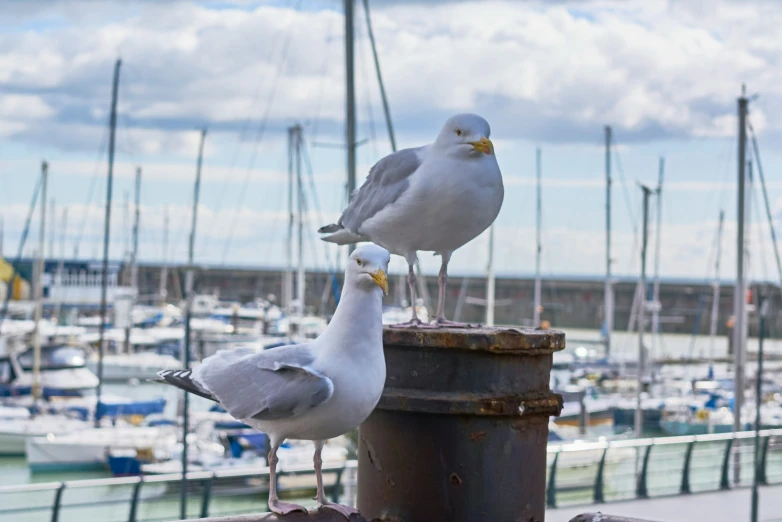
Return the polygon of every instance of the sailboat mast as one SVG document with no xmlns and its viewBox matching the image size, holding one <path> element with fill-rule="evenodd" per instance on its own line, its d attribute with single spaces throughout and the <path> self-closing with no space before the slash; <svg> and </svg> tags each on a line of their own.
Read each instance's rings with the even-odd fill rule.
<svg viewBox="0 0 782 522">
<path fill-rule="evenodd" d="M 746 123 L 746 118 L 748 106 L 748 99 L 745 94 L 745 88 L 742 86 L 742 95 L 738 100 L 738 117 L 739 121 L 738 136 L 738 212 L 737 219 L 738 223 L 737 244 L 737 270 L 734 299 L 734 325 L 733 334 L 735 383 L 734 388 L 734 431 L 740 431 L 742 426 L 741 413 L 744 401 L 745 373 L 745 339 L 746 295 L 746 282 L 744 272 L 745 250 L 745 213 Z"/>
<path fill-rule="evenodd" d="M 141 180 L 141 167 L 137 167 L 135 180 L 134 217 L 134 221 L 132 233 L 131 275 L 131 287 L 135 289 L 138 295 L 138 267 L 137 263 L 140 216 L 140 202 Z"/>
<path fill-rule="evenodd" d="M 492 225 L 489 229 L 489 244 L 488 253 L 487 276 L 486 299 L 486 326 L 494 326 L 495 314 L 495 275 L 493 262 L 494 252 L 494 226 Z"/>
<path fill-rule="evenodd" d="M 345 22 L 345 49 L 346 71 L 346 133 L 348 201 L 352 197 L 356 187 L 356 159 L 355 155 L 356 131 L 354 61 L 354 0 L 344 0 Z M 348 250 L 352 252 L 355 246 L 351 245 Z"/>
<path fill-rule="evenodd" d="M 379 86 L 386 124 L 392 152 L 396 152 L 397 148 L 390 112 L 390 109 L 381 72 L 374 34 L 372 27 L 369 4 L 369 0 L 363 0 L 363 4 L 366 21 L 367 29 L 373 55 L 374 63 Z"/>
<path fill-rule="evenodd" d="M 283 280 L 282 297 L 282 302 L 283 308 L 287 313 L 291 313 L 291 304 L 293 297 L 293 248 L 294 226 L 294 159 L 295 147 L 294 143 L 295 127 L 288 127 L 288 207 L 289 211 L 288 230 L 286 241 L 286 268 Z"/>
<path fill-rule="evenodd" d="M 130 250 L 128 246 L 128 234 L 129 212 L 129 192 L 125 190 L 123 200 L 122 235 L 122 258 L 123 264 L 126 260 L 130 261 Z M 130 277 L 129 270 L 123 270 L 123 284 L 129 284 Z"/>
<path fill-rule="evenodd" d="M 301 167 L 301 163 L 302 127 L 297 124 L 294 128 L 295 156 L 295 168 L 297 191 L 298 198 L 297 202 L 298 212 L 298 228 L 297 232 L 298 248 L 297 287 L 297 300 L 299 304 L 299 311 L 303 316 L 305 308 L 305 279 L 304 256 L 304 223 L 305 219 L 304 214 L 304 198 Z"/>
<path fill-rule="evenodd" d="M 164 219 L 163 242 L 163 252 L 161 274 L 158 293 L 158 302 L 161 307 L 165 305 L 167 297 L 167 283 L 168 277 L 167 273 L 168 269 L 168 247 L 169 225 L 169 209 L 167 205 L 164 209 Z"/>
<path fill-rule="evenodd" d="M 33 357 L 33 370 L 32 396 L 35 402 L 41 397 L 40 375 L 41 353 L 41 342 L 40 323 L 42 319 L 43 279 L 44 272 L 45 248 L 46 204 L 46 200 L 48 180 L 48 163 L 44 160 L 41 167 L 42 171 L 42 188 L 40 214 L 39 245 L 35 272 L 36 276 L 35 281 L 35 312 Z"/>
<path fill-rule="evenodd" d="M 747 120 L 747 125 L 752 142 L 754 157 L 757 168 L 765 206 L 766 215 L 769 225 L 772 247 L 775 257 L 780 284 L 782 281 L 782 260 L 780 256 L 772 212 L 767 191 L 757 140 L 751 121 Z M 779 290 L 782 291 L 782 285 Z"/>
<path fill-rule="evenodd" d="M 712 285 L 713 291 L 711 316 L 710 321 L 710 360 L 713 360 L 715 353 L 715 347 L 718 322 L 720 289 L 720 267 L 722 248 L 722 238 L 724 222 L 724 211 L 720 209 L 717 238 L 715 268 L 715 273 Z"/>
<path fill-rule="evenodd" d="M 611 149 L 612 131 L 610 126 L 605 126 L 605 165 L 606 187 L 606 274 L 604 294 L 604 338 L 606 355 L 610 355 L 611 349 L 611 341 L 614 319 L 614 309 L 613 289 L 611 277 L 611 186 L 612 182 L 611 177 Z"/>
<path fill-rule="evenodd" d="M 50 202 L 50 209 L 49 214 L 51 222 L 49 226 L 49 246 L 46 251 L 50 257 L 54 255 L 54 247 L 56 231 L 56 203 L 53 197 Z"/>
<path fill-rule="evenodd" d="M 646 266 L 648 235 L 648 215 L 649 199 L 652 192 L 650 188 L 642 185 L 643 195 L 643 226 L 641 260 L 641 274 L 639 284 L 641 299 L 640 298 L 638 317 L 638 333 L 639 353 L 637 379 L 635 422 L 635 436 L 639 438 L 642 436 L 643 426 L 642 391 L 643 380 L 646 372 L 646 349 L 644 345 L 645 315 L 646 293 Z"/>
<path fill-rule="evenodd" d="M 536 248 L 536 265 L 535 274 L 534 297 L 533 326 L 536 328 L 540 326 L 540 316 L 542 311 L 541 298 L 541 255 L 542 249 L 541 226 L 542 215 L 541 180 L 541 149 L 537 147 L 536 152 Z"/>
<path fill-rule="evenodd" d="M 660 258 L 661 234 L 662 198 L 662 193 L 664 170 L 664 158 L 660 156 L 659 163 L 659 171 L 658 184 L 655 191 L 657 198 L 657 208 L 655 238 L 655 260 L 653 288 L 653 302 L 651 331 L 653 347 L 656 342 L 656 336 L 660 333 L 659 326 L 659 318 L 661 309 L 660 296 L 660 282 L 659 278 Z"/>
<path fill-rule="evenodd" d="M 141 168 L 137 166 L 135 180 L 134 211 L 134 219 L 132 227 L 131 248 L 129 260 L 129 285 L 135 291 L 133 303 L 137 302 L 138 296 L 138 271 L 137 264 L 138 242 L 139 223 L 140 211 L 140 194 Z M 132 320 L 129 320 L 125 328 L 124 347 L 124 353 L 131 353 L 131 346 L 130 339 L 132 327 Z M 125 212 L 128 213 L 127 198 L 126 199 L 126 207 Z"/>
<path fill-rule="evenodd" d="M 0 216 L 0 258 L 4 257 L 3 256 L 4 238 L 4 222 L 2 216 Z"/>
<path fill-rule="evenodd" d="M 205 127 L 201 132 L 194 189 L 191 229 L 189 238 L 188 259 L 188 265 L 185 282 L 185 296 L 186 302 L 184 348 L 183 353 L 183 366 L 186 371 L 190 366 L 192 303 L 193 299 L 194 273 L 193 266 L 198 204 L 199 202 L 204 145 L 207 132 Z M 188 444 L 187 435 L 189 431 L 189 393 L 183 392 L 183 399 L 182 453 L 181 458 L 182 472 L 180 506 L 180 513 L 182 521 L 187 518 L 186 496 L 187 492 Z"/>
<path fill-rule="evenodd" d="M 112 194 L 113 184 L 113 172 L 115 148 L 115 142 L 117 115 L 116 111 L 117 105 L 119 78 L 121 60 L 117 59 L 114 70 L 110 119 L 110 127 L 108 149 L 108 163 L 107 186 L 104 225 L 103 252 L 100 311 L 98 350 L 99 356 L 97 368 L 98 385 L 96 391 L 96 405 L 95 426 L 99 425 L 98 411 L 100 407 L 102 389 L 105 327 L 107 312 L 107 298 L 108 264 Z"/>
<path fill-rule="evenodd" d="M 61 235 L 60 253 L 55 282 L 55 286 L 59 287 L 55 305 L 54 318 L 59 322 L 63 293 L 62 284 L 63 286 L 63 278 L 65 255 L 65 247 L 67 236 L 68 207 L 64 207 L 62 212 Z"/>
</svg>

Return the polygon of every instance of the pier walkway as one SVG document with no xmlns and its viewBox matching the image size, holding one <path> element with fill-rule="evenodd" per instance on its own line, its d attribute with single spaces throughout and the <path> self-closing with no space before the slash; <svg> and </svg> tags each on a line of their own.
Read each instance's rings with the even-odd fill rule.
<svg viewBox="0 0 782 522">
<path fill-rule="evenodd" d="M 735 522 L 750 520 L 751 488 L 743 488 L 734 490 L 618 502 L 596 505 L 549 509 L 546 512 L 546 522 L 567 522 L 577 515 L 586 512 L 603 512 L 614 515 L 663 522 L 692 522 L 696 521 Z M 782 486 L 766 486 L 759 489 L 759 522 L 782 522 Z"/>
</svg>

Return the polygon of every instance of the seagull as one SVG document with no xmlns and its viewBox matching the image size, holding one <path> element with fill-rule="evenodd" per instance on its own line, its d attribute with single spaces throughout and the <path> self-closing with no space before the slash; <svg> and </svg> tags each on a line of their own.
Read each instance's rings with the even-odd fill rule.
<svg viewBox="0 0 782 522">
<path fill-rule="evenodd" d="M 258 353 L 251 349 L 221 350 L 206 359 L 194 370 L 169 370 L 158 372 L 157 380 L 217 402 L 236 419 L 267 434 L 271 445 L 268 461 L 270 470 L 269 509 L 280 516 L 295 511 L 307 511 L 304 507 L 279 500 L 276 489 L 277 450 L 286 438 L 315 441 L 314 466 L 316 475 L 318 507 L 333 510 L 349 518 L 351 514 L 358 513 L 354 508 L 326 501 L 323 484 L 321 453 L 325 440 L 339 436 L 353 429 L 366 419 L 378 403 L 384 387 L 386 371 L 382 340 L 382 299 L 388 288 L 387 273 L 390 256 L 388 251 L 376 245 L 368 244 L 356 249 L 349 258 L 341 299 L 330 323 L 319 337 L 305 344 L 290 345 Z"/>
<path fill-rule="evenodd" d="M 502 177 L 489 136 L 491 127 L 483 117 L 473 114 L 459 114 L 448 119 L 434 142 L 426 146 L 401 150 L 385 157 L 372 167 L 364 184 L 357 190 L 337 223 L 321 227 L 318 232 L 330 234 L 320 239 L 340 245 L 371 241 L 406 259 L 409 267 L 408 282 L 413 308 L 411 320 L 396 327 L 436 327 L 441 326 L 464 327 L 468 325 L 447 320 L 444 313 L 447 267 L 453 252 L 479 235 L 493 223 L 499 213 L 504 197 Z M 437 311 L 433 325 L 424 325 L 416 314 L 416 275 L 414 269 L 418 251 L 432 251 L 443 258 L 438 278 L 439 288 Z"/>
</svg>

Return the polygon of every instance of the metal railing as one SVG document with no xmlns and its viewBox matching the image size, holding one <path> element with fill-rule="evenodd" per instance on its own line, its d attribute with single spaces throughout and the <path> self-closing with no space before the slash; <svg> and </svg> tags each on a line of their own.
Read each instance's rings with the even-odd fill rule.
<svg viewBox="0 0 782 522">
<path fill-rule="evenodd" d="M 547 504 L 549 508 L 678 495 L 751 486 L 754 473 L 754 432 L 731 433 L 654 438 L 588 443 L 568 443 L 548 446 Z M 782 429 L 760 430 L 759 481 L 762 485 L 782 483 Z"/>
<path fill-rule="evenodd" d="M 754 431 L 708 435 L 653 438 L 617 441 L 552 444 L 548 446 L 547 504 L 550 508 L 685 494 L 751 486 L 753 476 Z M 181 473 L 161 475 L 84 480 L 0 487 L 0 522 L 83 522 L 87 520 L 99 520 L 107 522 L 150 522 L 178 519 Z M 245 468 L 206 472 L 188 472 L 188 514 L 193 518 L 265 511 L 269 480 L 268 468 L 250 469 Z M 765 485 L 782 483 L 782 429 L 760 431 L 760 483 Z M 354 460 L 338 465 L 324 465 L 324 482 L 333 501 L 355 504 L 357 465 Z M 277 487 L 285 497 L 300 499 L 312 497 L 315 485 L 313 469 L 309 464 L 280 470 Z M 304 501 L 305 506 L 315 506 L 313 501 Z"/>
<path fill-rule="evenodd" d="M 0 522 L 63 522 L 97 520 L 104 522 L 149 522 L 179 519 L 181 473 L 170 474 L 30 484 L 0 487 Z M 195 518 L 265 511 L 269 482 L 269 468 L 246 468 L 204 472 L 187 472 L 188 514 L 190 518 Z M 356 461 L 350 461 L 336 465 L 323 464 L 324 483 L 332 502 L 349 502 L 355 498 Z M 292 466 L 278 472 L 278 490 L 283 497 L 298 498 L 312 497 L 316 488 L 312 466 Z"/>
</svg>

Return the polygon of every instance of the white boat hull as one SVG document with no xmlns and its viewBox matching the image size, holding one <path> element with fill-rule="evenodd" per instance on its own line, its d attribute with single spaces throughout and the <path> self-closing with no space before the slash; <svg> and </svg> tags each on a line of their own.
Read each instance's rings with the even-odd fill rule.
<svg viewBox="0 0 782 522">
<path fill-rule="evenodd" d="M 25 447 L 28 440 L 36 438 L 44 437 L 50 434 L 62 434 L 71 433 L 90 428 L 90 423 L 74 419 L 59 417 L 40 417 L 26 419 L 8 420 L 3 422 L 0 428 L 0 456 L 25 456 Z"/>
<path fill-rule="evenodd" d="M 154 448 L 168 442 L 175 443 L 175 436 L 173 431 L 162 428 L 144 428 L 120 427 L 118 428 L 102 428 L 83 431 L 77 434 L 32 438 L 26 441 L 25 451 L 29 468 L 33 471 L 49 471 L 103 469 L 107 464 L 107 457 L 111 450 Z"/>
<path fill-rule="evenodd" d="M 0 455 L 5 456 L 21 456 L 25 455 L 25 444 L 27 439 L 33 437 L 40 436 L 40 434 L 29 435 L 13 433 L 0 433 Z"/>
</svg>

